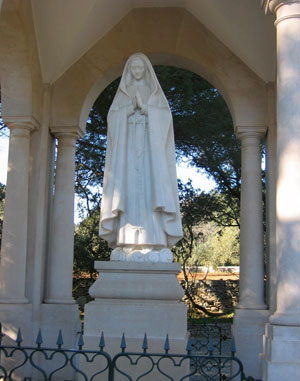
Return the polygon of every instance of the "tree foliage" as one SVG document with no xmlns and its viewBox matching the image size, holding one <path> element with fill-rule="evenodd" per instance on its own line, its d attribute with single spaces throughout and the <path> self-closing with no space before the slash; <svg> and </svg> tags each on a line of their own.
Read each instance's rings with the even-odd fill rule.
<svg viewBox="0 0 300 381">
<path fill-rule="evenodd" d="M 95 272 L 94 267 L 94 261 L 99 259 L 104 260 L 109 260 L 110 250 L 107 244 L 104 240 L 100 238 L 98 234 L 99 224 L 99 209 L 97 208 L 91 212 L 90 216 L 84 219 L 79 225 L 75 227 L 74 246 L 74 255 L 75 259 L 74 264 L 74 268 L 75 272 L 85 272 L 92 278 Z"/>
</svg>

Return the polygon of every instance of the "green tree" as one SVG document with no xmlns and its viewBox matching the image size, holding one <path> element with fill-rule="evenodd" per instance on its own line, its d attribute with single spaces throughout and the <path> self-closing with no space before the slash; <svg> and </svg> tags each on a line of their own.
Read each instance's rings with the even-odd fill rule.
<svg viewBox="0 0 300 381">
<path fill-rule="evenodd" d="M 192 309 L 210 316 L 220 316 L 224 313 L 218 314 L 209 311 L 199 303 L 198 292 L 198 280 L 195 276 L 198 266 L 208 266 L 216 267 L 222 265 L 235 264 L 239 264 L 239 228 L 231 216 L 231 211 L 223 200 L 223 196 L 220 192 L 213 191 L 209 193 L 201 192 L 197 192 L 192 186 L 190 182 L 183 184 L 179 180 L 179 191 L 184 235 L 182 240 L 172 249 L 174 254 L 175 260 L 181 263 L 184 277 L 182 284 L 185 292 L 185 296 Z M 203 277 L 204 282 L 208 272 Z"/>
<path fill-rule="evenodd" d="M 220 229 L 220 227 L 214 223 L 209 223 L 199 227 L 201 230 L 203 239 L 199 239 L 192 253 L 190 263 L 192 265 L 212 267 L 215 269 L 219 266 L 232 266 L 239 265 L 239 229 L 236 227 L 227 227 Z"/>
<path fill-rule="evenodd" d="M 74 269 L 75 273 L 86 272 L 91 279 L 95 275 L 94 264 L 94 260 L 109 260 L 110 250 L 107 244 L 104 240 L 100 238 L 98 234 L 99 224 L 99 210 L 98 208 L 91 211 L 90 215 L 83 220 L 79 225 L 75 227 L 74 244 Z"/>
</svg>

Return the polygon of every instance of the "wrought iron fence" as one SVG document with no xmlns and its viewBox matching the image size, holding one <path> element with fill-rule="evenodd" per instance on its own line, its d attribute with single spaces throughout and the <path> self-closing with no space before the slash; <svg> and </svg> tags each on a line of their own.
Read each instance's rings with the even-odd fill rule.
<svg viewBox="0 0 300 381">
<path fill-rule="evenodd" d="M 208 323 L 204 320 L 202 324 L 191 325 L 188 330 L 191 340 L 193 351 L 202 355 L 208 354 L 208 350 L 210 339 L 213 343 L 213 354 L 219 355 L 223 354 L 230 354 L 231 329 L 229 324 L 221 324 L 216 321 Z"/>
<path fill-rule="evenodd" d="M 208 324 L 205 319 L 201 324 L 191 325 L 189 328 L 189 333 L 191 340 L 192 349 L 192 353 L 204 356 L 209 354 L 211 351 L 213 355 L 222 356 L 231 356 L 231 329 L 229 324 L 221 324 L 216 320 Z M 218 374 L 215 374 L 215 380 L 222 381 L 226 376 L 229 377 L 232 372 L 231 363 L 227 362 L 222 365 L 220 360 L 220 367 L 214 370 L 218 370 Z M 199 381 L 206 379 L 197 377 L 192 379 L 192 381 Z M 190 367 L 193 368 L 193 362 Z"/>
<path fill-rule="evenodd" d="M 250 381 L 254 379 L 245 376 L 241 361 L 234 356 L 235 352 L 234 340 L 232 344 L 230 356 L 215 355 L 214 352 L 212 339 L 209 340 L 208 355 L 194 354 L 190 338 L 187 343 L 185 354 L 171 354 L 168 334 L 165 341 L 164 348 L 161 353 L 152 353 L 148 351 L 148 340 L 146 334 L 141 346 L 141 351 L 133 352 L 126 351 L 126 342 L 124 333 L 121 341 L 120 352 L 112 357 L 105 350 L 105 342 L 103 332 L 99 340 L 99 349 L 94 351 L 84 349 L 84 343 L 82 333 L 78 337 L 77 348 L 73 349 L 63 349 L 63 337 L 61 331 L 59 331 L 55 348 L 46 347 L 42 346 L 43 340 L 40 330 L 35 341 L 35 346 L 22 346 L 22 333 L 19 329 L 14 345 L 3 345 L 1 340 L 3 336 L 0 324 L 0 381 L 14 381 L 18 379 L 25 381 L 83 380 L 87 381 L 106 380 L 110 381 L 119 380 L 128 380 L 132 381 L 145 380 L 199 380 L 212 381 L 219 380 L 220 373 L 224 380 L 231 380 Z M 223 369 L 228 369 L 228 365 L 233 373 L 229 375 L 223 373 Z"/>
</svg>

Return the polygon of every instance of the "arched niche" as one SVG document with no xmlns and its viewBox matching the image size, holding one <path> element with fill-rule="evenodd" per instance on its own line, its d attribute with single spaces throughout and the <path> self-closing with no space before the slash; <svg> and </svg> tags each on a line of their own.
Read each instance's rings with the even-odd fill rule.
<svg viewBox="0 0 300 381">
<path fill-rule="evenodd" d="M 79 127 L 80 131 L 84 133 L 86 120 L 91 107 L 99 94 L 111 81 L 120 76 L 126 59 L 135 52 L 142 52 L 148 55 L 153 64 L 177 66 L 194 72 L 200 75 L 217 87 L 229 106 L 235 126 L 262 126 L 266 124 L 266 84 L 255 74 L 192 15 L 183 8 L 138 8 L 133 10 L 116 25 L 91 48 L 60 78 L 53 85 L 52 102 L 51 125 L 55 127 Z"/>
</svg>

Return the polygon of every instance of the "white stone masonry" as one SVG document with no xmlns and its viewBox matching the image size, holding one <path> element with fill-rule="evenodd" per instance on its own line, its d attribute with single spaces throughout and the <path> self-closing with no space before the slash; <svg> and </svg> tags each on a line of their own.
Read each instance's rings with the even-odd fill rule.
<svg viewBox="0 0 300 381">
<path fill-rule="evenodd" d="M 10 129 L 9 155 L 6 190 L 5 210 L 1 254 L 0 277 L 0 303 L 28 303 L 25 293 L 27 244 L 28 208 L 28 199 L 30 136 L 31 131 L 38 127 L 38 123 L 33 117 L 17 117 L 15 118 L 4 118 L 4 121 Z"/>
<path fill-rule="evenodd" d="M 72 296 L 72 285 L 74 241 L 74 183 L 75 161 L 75 144 L 78 134 L 74 132 L 56 132 L 55 135 L 58 139 L 58 149 L 56 165 L 55 188 L 53 207 L 51 237 L 51 246 L 48 277 L 47 294 L 46 303 L 71 304 L 75 302 Z"/>
<path fill-rule="evenodd" d="M 241 166 L 242 176 L 241 199 L 241 216 L 240 223 L 241 227 L 240 236 L 240 296 L 237 308 L 242 309 L 267 309 L 264 300 L 264 265 L 263 242 L 263 224 L 262 201 L 262 183 L 261 160 L 261 141 L 266 131 L 266 127 L 238 127 L 237 131 L 237 135 L 241 142 L 241 149 L 242 161 Z"/>
</svg>

